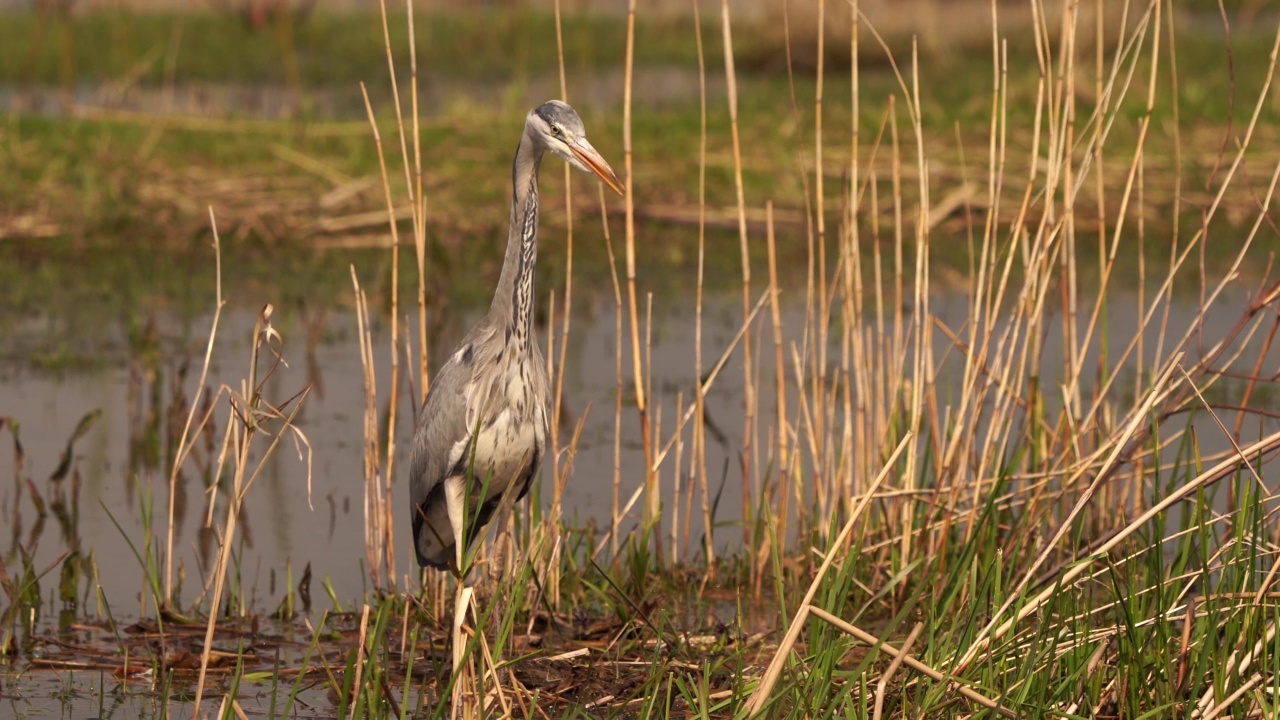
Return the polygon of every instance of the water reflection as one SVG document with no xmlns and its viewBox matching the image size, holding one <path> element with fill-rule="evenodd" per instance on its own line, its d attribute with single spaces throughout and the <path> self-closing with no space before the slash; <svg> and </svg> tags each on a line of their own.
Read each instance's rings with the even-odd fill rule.
<svg viewBox="0 0 1280 720">
<path fill-rule="evenodd" d="M 15 614 L 23 631 L 23 644 L 27 643 L 34 628 L 39 625 L 43 603 L 40 578 L 57 576 L 58 627 L 64 631 L 77 619 L 80 605 L 80 588 L 84 577 L 79 526 L 82 479 L 75 450 L 77 444 L 97 423 L 103 413 L 96 409 L 84 414 L 66 440 L 59 461 L 44 483 L 38 483 L 26 472 L 26 454 L 20 433 L 21 424 L 12 417 L 0 418 L 0 428 L 7 428 L 13 441 L 13 491 L 8 501 L 11 505 L 11 532 L 9 549 L 0 560 L 0 581 L 10 602 L 0 618 L 0 627 L 10 627 L 10 621 Z M 59 543 L 53 543 L 58 553 L 46 560 L 39 551 L 50 513 L 57 525 Z M 29 502 L 34 521 L 24 537 L 24 499 Z M 60 567 L 58 575 L 50 575 L 50 571 Z"/>
</svg>

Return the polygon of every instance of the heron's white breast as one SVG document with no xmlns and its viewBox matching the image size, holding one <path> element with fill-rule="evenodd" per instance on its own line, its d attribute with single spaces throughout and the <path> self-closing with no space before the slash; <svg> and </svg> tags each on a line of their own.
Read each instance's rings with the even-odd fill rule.
<svg viewBox="0 0 1280 720">
<path fill-rule="evenodd" d="M 497 392 L 483 392 L 476 386 L 469 388 L 468 401 L 471 406 L 468 419 L 469 427 L 479 429 L 475 439 L 474 476 L 476 485 L 488 484 L 487 495 L 491 497 L 505 490 L 525 469 L 537 450 L 545 445 L 546 416 L 542 400 L 529 386 L 524 372 L 503 372 Z M 455 466 L 467 449 L 467 444 L 464 439 L 453 448 Z M 482 407 L 474 404 L 486 397 L 491 399 L 489 407 Z"/>
<path fill-rule="evenodd" d="M 540 442 L 542 432 L 539 421 L 534 418 L 517 419 L 509 408 L 503 408 L 491 425 L 482 426 L 477 439 L 477 481 L 489 483 L 488 495 L 492 495 L 502 491 L 515 480 L 527 466 Z"/>
</svg>

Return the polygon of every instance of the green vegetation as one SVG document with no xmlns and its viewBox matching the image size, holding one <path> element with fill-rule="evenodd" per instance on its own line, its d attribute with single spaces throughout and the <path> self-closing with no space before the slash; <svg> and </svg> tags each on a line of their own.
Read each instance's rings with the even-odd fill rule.
<svg viewBox="0 0 1280 720">
<path fill-rule="evenodd" d="M 0 83 L 58 85 L 63 82 L 117 82 L 123 78 L 149 85 L 162 84 L 168 76 L 187 82 L 300 84 L 304 87 L 353 87 L 361 81 L 381 90 L 389 88 L 381 22 L 376 14 L 317 12 L 294 18 L 291 28 L 279 22 L 258 29 L 237 14 L 207 11 L 175 14 L 130 11 L 98 10 L 71 18 L 43 19 L 35 13 L 8 13 L 0 27 L 0 46 L 11 50 L 0 54 Z M 420 67 L 432 72 L 448 67 L 453 80 L 508 82 L 557 71 L 556 44 L 536 40 L 556 37 L 553 15 L 521 4 L 515 9 L 505 8 L 465 13 L 436 12 L 418 20 L 416 36 Z M 616 16 L 568 15 L 562 24 L 566 48 L 578 68 L 589 69 L 622 65 L 626 23 Z M 688 20 L 641 18 L 637 30 L 651 40 L 636 52 L 637 64 L 696 64 Z M 402 69 L 408 69 L 408 19 L 398 3 L 388 16 L 388 34 Z M 289 68 L 296 68 L 296 77 L 289 78 Z"/>
<path fill-rule="evenodd" d="M 367 83 L 388 153 L 398 148 L 378 17 L 314 14 L 296 24 L 291 54 L 298 60 L 296 118 L 291 120 L 238 119 L 238 108 L 225 107 L 226 119 L 106 113 L 81 118 L 9 113 L 0 132 L 0 238 L 21 240 L 0 245 L 0 264 L 11 270 L 5 302 L 26 309 L 46 291 L 23 283 L 35 266 L 101 248 L 128 260 L 117 276 L 140 264 L 166 262 L 151 256 L 159 249 L 181 268 L 207 245 L 208 209 L 213 208 L 246 279 L 268 281 L 252 269 L 277 266 L 280 258 L 311 266 L 342 267 L 350 255 L 312 260 L 309 256 L 385 243 L 386 225 L 369 219 L 353 227 L 346 221 L 383 208 L 376 155 L 356 83 Z M 530 43 L 528 37 L 554 37 L 552 17 L 527 8 L 517 13 L 432 15 L 418 26 L 420 65 L 427 78 L 483 88 L 502 98 L 497 109 L 460 89 L 424 107 L 423 132 L 431 268 L 447 288 L 451 267 L 481 267 L 496 276 L 493 248 L 506 231 L 504 172 L 511 144 L 532 78 L 555 78 L 554 43 Z M 1235 29 L 1230 84 L 1220 30 L 1190 23 L 1177 33 L 1177 121 L 1175 125 L 1168 38 L 1161 43 L 1162 78 L 1156 84 L 1144 185 L 1156 224 L 1171 218 L 1175 178 L 1186 193 L 1202 194 L 1228 132 L 1238 135 L 1266 71 L 1270 34 L 1258 25 Z M 233 14 L 152 15 L 121 11 L 92 13 L 72 19 L 73 81 L 162 91 L 166 83 L 282 83 L 283 51 L 275 25 L 255 33 Z M 683 74 L 673 87 L 639 89 L 633 128 L 638 222 L 652 230 L 641 262 L 657 268 L 688 267 L 695 256 L 700 116 L 692 21 L 641 17 L 637 25 L 637 67 L 673 68 Z M 758 69 L 739 78 L 743 180 L 754 230 L 763 230 L 763 200 L 773 200 L 782 227 L 802 228 L 813 163 L 809 153 L 816 83 L 811 71 L 788 78 L 773 57 L 741 64 Z M 936 201 L 984 172 L 993 77 L 987 52 L 955 52 L 921 57 L 921 127 L 931 159 L 931 194 Z M 732 278 L 738 260 L 733 175 L 717 24 L 703 19 L 709 78 L 707 204 L 713 209 L 708 278 Z M 0 52 L 0 84 L 58 85 L 56 35 L 31 14 L 15 14 L 0 26 Z M 1011 174 L 1023 173 L 1030 152 L 1039 69 L 1027 34 L 1011 29 L 1008 105 Z M 621 70 L 625 20 L 611 15 L 565 19 L 566 68 L 587 80 Z M 835 194 L 848 170 L 851 86 L 834 74 L 824 85 L 828 225 L 841 222 Z M 881 50 L 868 39 L 860 55 L 881 58 L 861 72 L 860 153 L 866 158 L 886 120 L 889 96 L 898 97 L 898 123 L 905 122 L 900 87 Z M 621 163 L 621 95 L 579 101 L 599 147 Z M 1116 104 L 1108 143 L 1132 145 L 1146 100 L 1131 92 Z M 544 275 L 554 282 L 564 277 L 558 240 L 565 220 L 550 212 Z M 1091 49 L 1080 57 L 1077 113 L 1085 114 L 1095 93 Z M 337 92 L 345 120 L 309 118 L 307 97 Z M 737 28 L 737 53 L 750 59 L 777 28 Z M 1228 196 L 1224 232 L 1236 234 L 1255 200 Z M 1144 78 L 1150 64 L 1148 47 L 1128 50 L 1121 77 Z M 404 80 L 407 18 L 391 14 L 392 45 Z M 1264 106 L 1258 139 L 1273 143 L 1280 123 L 1280 103 Z M 804 261 L 805 246 L 788 233 L 779 246 L 784 270 Z M 1107 193 L 1123 189 L 1127 157 L 1108 155 Z M 595 225 L 595 191 L 578 183 L 580 224 Z M 602 244 L 590 243 L 579 253 L 589 269 L 606 269 Z M 887 153 L 878 154 L 877 178 L 889 194 Z M 903 166 L 905 198 L 915 197 L 914 165 Z M 899 72 L 910 73 L 909 52 L 895 43 Z M 403 173 L 391 173 L 394 197 L 403 197 Z M 1097 199 L 1087 191 L 1079 198 L 1083 215 Z M 962 233 L 962 222 L 947 222 L 937 232 Z M 1198 211 L 1184 205 L 1183 222 L 1198 223 Z M 461 242 L 462 237 L 494 237 L 494 244 Z M 560 178 L 551 177 L 546 193 L 554 198 Z M 447 291 L 466 302 L 468 287 Z M 964 258 L 943 246 L 942 257 Z M 1221 259 L 1214 243 L 1209 261 Z"/>
</svg>

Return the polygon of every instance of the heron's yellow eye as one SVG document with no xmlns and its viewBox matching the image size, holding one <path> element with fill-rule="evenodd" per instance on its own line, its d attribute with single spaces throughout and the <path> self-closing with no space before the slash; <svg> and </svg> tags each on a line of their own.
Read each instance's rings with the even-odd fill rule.
<svg viewBox="0 0 1280 720">
<path fill-rule="evenodd" d="M 560 137 L 564 134 L 560 126 L 553 124 L 551 128 L 553 135 L 557 137 Z"/>
</svg>

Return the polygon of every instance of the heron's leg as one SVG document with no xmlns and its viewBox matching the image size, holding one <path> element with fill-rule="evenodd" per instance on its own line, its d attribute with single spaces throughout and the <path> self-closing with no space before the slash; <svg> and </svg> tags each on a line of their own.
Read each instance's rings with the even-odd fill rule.
<svg viewBox="0 0 1280 720">
<path fill-rule="evenodd" d="M 453 532 L 455 547 L 455 563 L 460 574 L 463 569 L 463 557 L 466 538 L 464 530 L 466 512 L 465 507 L 466 476 L 453 476 L 446 479 L 444 490 L 447 512 Z"/>
</svg>

